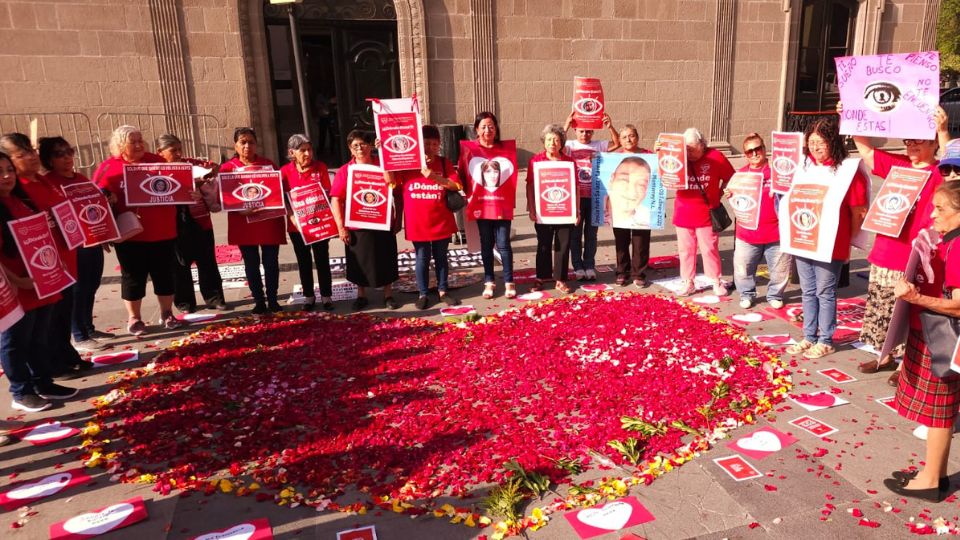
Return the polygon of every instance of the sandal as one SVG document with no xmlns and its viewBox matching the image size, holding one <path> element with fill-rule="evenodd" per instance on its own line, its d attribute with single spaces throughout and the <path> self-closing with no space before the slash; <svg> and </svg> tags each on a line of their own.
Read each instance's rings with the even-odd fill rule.
<svg viewBox="0 0 960 540">
<path fill-rule="evenodd" d="M 514 283 L 510 282 L 505 284 L 505 297 L 509 299 L 516 298 L 517 294 Z"/>
<path fill-rule="evenodd" d="M 542 280 L 536 279 L 538 280 L 535 280 L 534 284 L 531 289 L 530 292 L 539 292 L 543 290 L 544 289 Z"/>
<path fill-rule="evenodd" d="M 494 295 L 495 283 L 485 283 L 482 295 L 483 299 L 492 299 Z"/>
<path fill-rule="evenodd" d="M 793 355 L 803 353 L 809 349 L 814 346 L 814 343 L 804 339 L 790 346 L 786 349 L 786 353 Z"/>
<path fill-rule="evenodd" d="M 555 286 L 556 290 L 564 294 L 569 294 L 571 291 L 570 287 L 563 281 L 557 281 Z"/>
<path fill-rule="evenodd" d="M 818 359 L 831 354 L 837 351 L 833 346 L 822 343 L 818 343 L 803 353 L 804 358 L 811 359 Z"/>
</svg>

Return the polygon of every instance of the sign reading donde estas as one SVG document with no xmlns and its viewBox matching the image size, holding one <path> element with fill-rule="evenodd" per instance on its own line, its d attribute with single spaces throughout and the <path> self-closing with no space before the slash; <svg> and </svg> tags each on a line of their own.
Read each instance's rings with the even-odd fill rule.
<svg viewBox="0 0 960 540">
<path fill-rule="evenodd" d="M 151 206 L 175 204 L 183 204 L 188 205 L 194 203 L 190 193 L 193 189 L 193 165 L 186 163 L 149 163 L 145 164 L 124 164 L 124 193 L 127 206 Z"/>
<path fill-rule="evenodd" d="M 345 226 L 360 229 L 389 231 L 391 226 L 393 207 L 393 191 L 386 183 L 382 169 L 372 165 L 353 164 L 349 166 L 347 182 L 347 199 L 345 207 L 346 215 Z"/>
<path fill-rule="evenodd" d="M 280 171 L 249 171 L 220 173 L 218 178 L 220 190 L 221 204 L 224 211 L 262 210 L 274 209 L 279 210 L 284 210 L 283 194 Z"/>
<path fill-rule="evenodd" d="M 595 130 L 603 128 L 603 119 L 605 112 L 604 92 L 599 78 L 575 77 L 574 82 L 573 101 L 572 105 L 574 117 L 574 128 Z"/>
<path fill-rule="evenodd" d="M 118 240 L 121 236 L 107 200 L 98 187 L 91 182 L 82 182 L 74 184 L 61 186 L 62 191 L 73 207 L 77 216 L 80 227 L 84 236 L 83 247 L 91 247 L 101 244 Z"/>
<path fill-rule="evenodd" d="M 808 163 L 797 171 L 790 191 L 780 203 L 779 221 L 781 244 L 781 251 L 827 263 L 831 260 L 839 224 L 839 215 L 842 202 L 861 162 L 859 158 L 848 158 L 835 171 L 829 166 L 812 165 Z"/>
<path fill-rule="evenodd" d="M 840 96 L 843 107 L 840 122 L 840 133 L 848 135 L 906 138 L 933 140 L 936 136 L 934 115 L 939 102 L 940 59 L 937 51 L 842 57 L 835 58 Z"/>
<path fill-rule="evenodd" d="M 661 133 L 658 138 L 659 146 L 657 153 L 658 166 L 661 180 L 665 189 L 674 190 L 687 189 L 688 185 L 686 145 L 682 134 Z"/>
<path fill-rule="evenodd" d="M 536 196 L 536 212 L 537 222 L 543 224 L 576 224 L 577 210 L 575 163 L 559 160 L 558 162 L 537 162 L 533 163 L 534 185 L 534 192 Z"/>
<path fill-rule="evenodd" d="M 865 230 L 893 237 L 899 236 L 919 196 L 930 176 L 931 171 L 894 166 L 886 178 L 876 198 L 872 201 L 862 226 Z"/>
<path fill-rule="evenodd" d="M 426 162 L 422 144 L 422 126 L 418 100 L 415 94 L 412 98 L 389 99 L 370 99 L 375 118 L 375 126 L 377 137 L 380 142 L 379 154 L 382 169 L 387 171 L 408 170 L 420 170 L 426 167 Z"/>
<path fill-rule="evenodd" d="M 731 194 L 729 202 L 734 211 L 737 226 L 749 230 L 754 230 L 758 229 L 761 205 L 763 201 L 763 174 L 759 172 L 737 172 L 732 177 L 727 187 Z"/>
<path fill-rule="evenodd" d="M 803 152 L 804 134 L 799 132 L 781 132 L 773 131 L 771 138 L 771 152 L 770 157 L 772 186 L 771 190 L 775 193 L 786 194 L 789 190 L 795 173 L 802 163 L 804 158 Z"/>
<path fill-rule="evenodd" d="M 319 183 L 316 183 L 292 189 L 289 194 L 292 213 L 306 245 L 307 245 L 338 236 L 338 231 L 329 202 L 323 188 Z"/>
<path fill-rule="evenodd" d="M 28 217 L 7 222 L 29 276 L 34 280 L 34 287 L 38 297 L 42 299 L 53 295 L 74 284 L 76 280 L 67 272 L 66 267 L 61 258 L 44 213 L 38 213 Z"/>
<path fill-rule="evenodd" d="M 516 196 L 517 168 L 516 163 L 516 141 L 506 140 L 491 148 L 482 147 L 475 141 L 460 141 L 460 167 L 466 167 L 466 175 L 470 193 L 466 214 L 469 220 L 486 219 L 513 219 L 513 215 Z"/>
</svg>

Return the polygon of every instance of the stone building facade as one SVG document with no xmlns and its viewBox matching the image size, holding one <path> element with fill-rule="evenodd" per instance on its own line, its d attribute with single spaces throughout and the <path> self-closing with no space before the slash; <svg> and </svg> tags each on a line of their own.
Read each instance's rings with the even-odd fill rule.
<svg viewBox="0 0 960 540">
<path fill-rule="evenodd" d="M 651 146 L 658 133 L 698 125 L 715 146 L 737 149 L 746 132 L 765 134 L 784 126 L 795 112 L 809 113 L 832 108 L 832 56 L 933 49 L 940 1 L 936 0 L 309 0 L 294 7 L 305 74 L 305 94 L 314 133 L 330 128 L 329 160 L 337 164 L 336 137 L 369 121 L 364 98 L 418 94 L 428 121 L 438 124 L 468 124 L 479 109 L 498 113 L 504 138 L 516 138 L 521 149 L 538 151 L 540 130 L 546 122 L 563 122 L 568 110 L 575 75 L 601 77 L 614 124 L 633 123 L 640 129 L 642 146 Z M 0 128 L 5 129 L 37 113 L 79 112 L 90 121 L 91 145 L 123 117 L 118 113 L 150 113 L 149 120 L 161 122 L 154 130 L 184 130 L 210 143 L 198 152 L 226 153 L 233 127 L 250 124 L 261 133 L 262 153 L 276 159 L 284 136 L 303 128 L 287 8 L 261 0 L 0 0 Z M 41 135 L 58 129 L 53 121 L 40 124 Z M 199 128 L 197 114 L 215 123 Z"/>
</svg>

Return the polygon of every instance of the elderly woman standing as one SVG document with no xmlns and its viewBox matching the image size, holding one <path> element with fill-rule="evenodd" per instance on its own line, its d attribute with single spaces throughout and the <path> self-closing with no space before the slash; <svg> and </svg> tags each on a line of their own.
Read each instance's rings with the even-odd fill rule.
<svg viewBox="0 0 960 540">
<path fill-rule="evenodd" d="M 645 270 L 649 262 L 651 229 L 629 229 L 617 227 L 613 227 L 617 265 L 616 270 L 616 284 L 622 286 L 626 285 L 630 279 L 637 288 L 642 288 L 648 286 Z M 608 151 L 640 154 L 653 152 L 639 146 L 639 136 L 637 128 L 631 124 L 627 124 L 620 130 L 619 137 L 620 146 L 608 148 Z"/>
<path fill-rule="evenodd" d="M 201 295 L 209 308 L 224 311 L 231 309 L 225 302 L 222 281 L 216 259 L 214 231 L 210 214 L 220 210 L 215 181 L 200 179 L 195 182 L 197 190 L 193 192 L 194 204 L 187 206 L 181 205 L 177 207 L 177 239 L 176 243 L 177 263 L 175 277 L 175 305 L 182 312 L 192 313 L 198 310 L 191 272 L 191 265 L 196 264 Z M 157 152 L 168 162 L 186 162 L 216 171 L 216 165 L 206 161 L 182 157 L 182 142 L 173 134 L 163 134 L 158 139 Z"/>
<path fill-rule="evenodd" d="M 313 310 L 316 302 L 312 267 L 316 265 L 321 297 L 321 305 L 326 310 L 334 309 L 332 298 L 332 278 L 329 260 L 329 239 L 306 245 L 296 223 L 296 219 L 291 209 L 288 213 L 287 231 L 294 249 L 304 296 L 306 301 L 302 308 L 307 311 Z M 310 140 L 304 134 L 296 134 L 289 137 L 287 146 L 290 162 L 281 168 L 281 176 L 287 205 L 290 207 L 289 192 L 296 188 L 319 183 L 329 196 L 331 185 L 328 170 L 324 162 L 314 159 L 314 151 Z"/>
<path fill-rule="evenodd" d="M 358 297 L 351 306 L 354 311 L 362 310 L 368 306 L 367 287 L 383 287 L 385 306 L 393 311 L 401 306 L 393 297 L 392 284 L 398 279 L 397 258 L 397 245 L 395 233 L 390 231 L 351 229 L 345 227 L 345 208 L 347 193 L 348 170 L 355 164 L 370 165 L 376 164 L 372 156 L 373 143 L 371 135 L 359 130 L 353 130 L 348 134 L 346 142 L 353 158 L 337 170 L 331 190 L 331 206 L 339 231 L 339 236 L 346 246 L 346 279 L 358 286 Z"/>
<path fill-rule="evenodd" d="M 713 293 L 718 296 L 725 296 L 728 292 L 721 279 L 721 263 L 718 245 L 720 235 L 712 230 L 710 210 L 721 204 L 720 195 L 735 172 L 727 159 L 716 149 L 708 148 L 703 134 L 697 128 L 688 128 L 684 133 L 688 162 L 689 188 L 676 191 L 673 220 L 676 229 L 682 286 L 679 295 L 686 296 L 695 293 L 696 259 L 698 246 L 702 253 L 704 272 L 713 283 Z"/>
<path fill-rule="evenodd" d="M 890 490 L 899 495 L 935 502 L 942 501 L 951 486 L 946 472 L 954 426 L 960 404 L 960 375 L 951 371 L 941 378 L 933 374 L 931 354 L 925 339 L 920 315 L 924 310 L 960 319 L 960 239 L 960 182 L 945 182 L 933 194 L 931 216 L 934 228 L 943 238 L 931 257 L 932 280 L 916 280 L 920 286 L 908 282 L 902 278 L 894 285 L 894 295 L 911 304 L 909 330 L 902 372 L 897 384 L 896 405 L 899 415 L 928 427 L 924 468 L 916 473 L 895 472 L 883 482 Z"/>
<path fill-rule="evenodd" d="M 228 242 L 239 247 L 243 258 L 246 279 L 255 303 L 252 314 L 283 311 L 277 300 L 279 285 L 279 246 L 286 243 L 284 231 L 285 216 L 280 216 L 258 221 L 247 219 L 256 215 L 260 210 L 228 212 Z M 272 161 L 257 154 L 257 137 L 255 131 L 248 127 L 240 127 L 234 131 L 235 156 L 220 167 L 220 172 L 275 170 L 276 168 Z M 261 262 L 264 269 L 265 287 L 260 271 Z"/>
<path fill-rule="evenodd" d="M 552 225 L 539 223 L 539 217 L 537 213 L 537 196 L 534 191 L 534 164 L 538 162 L 561 161 L 576 163 L 573 158 L 562 153 L 566 137 L 565 131 L 557 124 L 547 124 L 540 135 L 545 150 L 531 157 L 527 168 L 526 189 L 528 212 L 537 232 L 536 281 L 532 291 L 542 291 L 543 281 L 553 278 L 557 291 L 570 294 L 571 290 L 567 284 L 571 239 L 575 224 L 560 224 Z M 584 218 L 578 205 L 578 222 Z"/>
<path fill-rule="evenodd" d="M 842 266 L 850 257 L 851 241 L 859 232 L 867 209 L 869 186 L 867 178 L 858 170 L 851 181 L 839 210 L 837 233 L 830 262 L 823 262 L 804 257 L 795 257 L 802 295 L 803 339 L 786 350 L 790 354 L 803 353 L 804 358 L 815 359 L 834 353 L 833 336 L 836 329 L 836 292 Z M 805 153 L 811 164 L 825 166 L 836 171 L 848 156 L 835 119 L 821 119 L 809 125 L 805 131 Z"/>
<path fill-rule="evenodd" d="M 128 330 L 132 335 L 139 336 L 145 333 L 147 328 L 141 315 L 142 300 L 146 293 L 146 283 L 149 275 L 160 306 L 160 324 L 166 329 L 177 329 L 180 325 L 173 312 L 174 278 L 176 259 L 175 249 L 176 229 L 176 208 L 172 205 L 147 206 L 128 208 L 125 202 L 124 189 L 124 165 L 140 163 L 163 163 L 164 159 L 154 154 L 148 153 L 140 130 L 134 126 L 124 125 L 115 129 L 109 143 L 110 157 L 101 164 L 94 174 L 94 182 L 106 192 L 115 197 L 114 210 L 117 215 L 132 210 L 138 217 L 144 231 L 115 246 L 121 269 L 121 295 L 128 313 Z"/>
</svg>

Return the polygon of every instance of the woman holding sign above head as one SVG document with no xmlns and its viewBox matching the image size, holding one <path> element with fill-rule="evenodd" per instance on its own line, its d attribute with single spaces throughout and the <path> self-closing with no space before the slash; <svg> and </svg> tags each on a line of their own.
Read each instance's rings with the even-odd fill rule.
<svg viewBox="0 0 960 540">
<path fill-rule="evenodd" d="M 362 215 L 365 209 L 369 209 L 368 216 L 386 216 L 390 213 L 388 197 L 383 196 L 383 175 L 372 156 L 373 142 L 371 134 L 359 130 L 353 130 L 348 134 L 346 142 L 353 158 L 337 170 L 331 190 L 331 207 L 341 239 L 346 246 L 346 278 L 358 286 L 358 297 L 351 306 L 355 312 L 368 307 L 367 288 L 383 287 L 385 307 L 392 310 L 399 309 L 400 304 L 394 299 L 392 285 L 398 278 L 396 234 L 390 230 L 361 229 L 346 225 L 350 217 L 347 213 L 348 208 L 358 208 L 357 213 Z M 380 184 L 365 190 L 360 184 L 371 181 L 374 176 L 378 176 Z M 367 201 L 367 196 L 371 196 L 373 200 Z M 399 216 L 391 216 L 396 220 Z"/>
<path fill-rule="evenodd" d="M 328 195 L 331 187 L 328 170 L 324 162 L 315 159 L 311 142 L 304 134 L 296 134 L 289 137 L 287 146 L 290 162 L 281 168 L 281 175 L 284 191 L 287 195 L 288 215 L 287 231 L 294 249 L 298 265 L 299 275 L 305 299 L 304 310 L 309 311 L 314 308 L 316 301 L 313 276 L 313 268 L 315 263 L 320 288 L 321 306 L 328 311 L 334 309 L 332 298 L 332 278 L 329 260 L 329 239 L 318 241 L 308 245 L 298 227 L 296 217 L 289 199 L 290 190 L 319 184 Z"/>
<path fill-rule="evenodd" d="M 527 169 L 526 188 L 529 217 L 534 221 L 537 236 L 536 271 L 536 281 L 532 291 L 539 291 L 543 289 L 543 281 L 553 279 L 557 290 L 563 293 L 570 293 L 571 289 L 567 284 L 571 237 L 575 224 L 582 219 L 576 193 L 576 168 L 574 159 L 562 153 L 565 141 L 565 131 L 557 124 L 548 124 L 540 135 L 545 149 L 531 158 Z M 547 204 L 559 206 L 564 203 L 569 204 L 573 212 L 568 213 L 574 218 L 564 223 L 546 224 L 537 209 Z M 555 186 L 537 189 L 546 183 L 544 176 L 547 170 L 537 163 L 565 162 L 570 164 L 566 178 L 569 183 L 557 182 Z M 537 174 L 541 175 L 540 182 L 536 178 Z"/>
<path fill-rule="evenodd" d="M 283 311 L 277 300 L 279 285 L 279 246 L 286 243 L 284 222 L 285 216 L 270 217 L 262 220 L 258 219 L 258 214 L 273 215 L 271 210 L 250 209 L 228 212 L 228 243 L 239 246 L 243 259 L 246 278 L 255 302 L 252 314 Z M 220 173 L 255 171 L 271 171 L 277 169 L 272 161 L 257 154 L 257 137 L 253 128 L 241 127 L 234 130 L 235 156 L 220 166 Z M 262 263 L 264 271 L 262 280 L 260 269 Z"/>
<path fill-rule="evenodd" d="M 920 231 L 930 226 L 930 207 L 934 193 L 943 181 L 938 169 L 937 153 L 939 145 L 937 140 L 904 139 L 905 154 L 896 154 L 875 148 L 869 138 L 855 135 L 854 140 L 861 158 L 874 175 L 885 179 L 884 186 L 874 201 L 865 219 L 864 229 L 877 233 L 869 255 L 870 269 L 866 309 L 859 341 L 882 350 L 895 303 L 894 286 L 903 278 L 913 240 Z M 897 369 L 892 356 L 902 356 L 904 347 L 900 346 L 885 357 L 859 364 L 859 370 L 865 374 Z M 947 116 L 944 110 L 938 107 L 935 117 L 938 132 L 948 139 Z M 889 380 L 895 387 L 899 371 L 894 373 Z M 842 112 L 842 103 L 837 103 L 838 112 Z"/>
<path fill-rule="evenodd" d="M 797 248 L 794 252 L 802 294 L 803 339 L 786 350 L 790 354 L 802 354 L 806 358 L 815 359 L 834 353 L 833 336 L 837 325 L 836 308 L 837 287 L 842 266 L 850 258 L 851 242 L 860 232 L 869 197 L 868 179 L 860 172 L 857 161 L 844 162 L 849 157 L 835 120 L 821 119 L 809 125 L 805 131 L 804 153 L 809 160 L 795 178 L 786 202 L 789 219 L 785 223 L 790 233 L 788 237 L 781 236 L 781 249 L 788 247 L 793 250 L 808 239 L 813 248 Z M 831 223 L 836 225 L 836 237 L 821 239 L 820 230 L 828 231 Z M 823 255 L 800 255 L 795 251 L 819 251 L 832 245 L 832 250 Z M 827 215 L 823 210 L 841 197 L 836 215 Z M 831 190 L 830 185 L 847 182 L 845 190 Z M 804 175 L 816 176 L 815 183 L 808 184 Z M 818 260 L 828 257 L 829 261 Z"/>
</svg>

